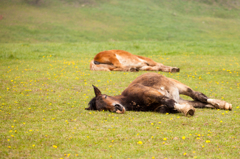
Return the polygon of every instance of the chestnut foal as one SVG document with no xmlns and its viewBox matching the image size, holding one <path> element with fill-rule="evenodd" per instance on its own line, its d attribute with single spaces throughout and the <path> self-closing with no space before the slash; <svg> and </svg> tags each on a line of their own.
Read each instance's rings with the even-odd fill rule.
<svg viewBox="0 0 240 159">
<path fill-rule="evenodd" d="M 91 70 L 100 71 L 129 71 L 134 72 L 139 70 L 150 71 L 154 71 L 173 72 L 178 72 L 181 70 L 180 69 L 176 67 L 166 66 L 160 63 L 158 63 L 149 58 L 132 54 L 126 51 L 120 50 L 109 50 L 107 51 L 103 51 L 97 54 L 94 58 L 90 63 L 90 68 Z"/>
</svg>

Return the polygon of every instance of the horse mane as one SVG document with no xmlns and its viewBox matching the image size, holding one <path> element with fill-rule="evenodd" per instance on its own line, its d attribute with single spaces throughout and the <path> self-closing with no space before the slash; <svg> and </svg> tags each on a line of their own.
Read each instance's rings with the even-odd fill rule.
<svg viewBox="0 0 240 159">
<path fill-rule="evenodd" d="M 96 107 L 96 97 L 92 98 L 88 104 L 89 107 L 84 109 L 87 110 L 97 110 Z"/>
</svg>

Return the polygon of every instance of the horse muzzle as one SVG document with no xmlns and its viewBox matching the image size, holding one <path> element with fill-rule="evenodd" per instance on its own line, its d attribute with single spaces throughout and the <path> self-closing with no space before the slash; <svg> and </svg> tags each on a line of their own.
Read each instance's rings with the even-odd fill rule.
<svg viewBox="0 0 240 159">
<path fill-rule="evenodd" d="M 115 105 L 115 112 L 119 114 L 124 114 L 125 112 L 125 107 L 123 107 L 123 106 L 119 104 L 115 104 L 114 107 Z"/>
</svg>

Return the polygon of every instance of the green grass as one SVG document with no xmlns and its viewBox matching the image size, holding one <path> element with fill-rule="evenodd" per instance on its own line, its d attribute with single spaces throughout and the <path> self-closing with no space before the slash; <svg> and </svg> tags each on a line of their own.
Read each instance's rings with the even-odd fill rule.
<svg viewBox="0 0 240 159">
<path fill-rule="evenodd" d="M 100 0 L 55 0 L 49 1 L 43 0 L 37 5 L 33 5 L 32 0 L 0 0 L 0 7 L 0 136 L 0 158 L 154 158 L 238 158 L 240 149 L 239 124 L 240 106 L 239 102 L 240 86 L 239 74 L 240 66 L 240 34 L 239 30 L 240 18 L 240 7 L 237 0 L 174 0 L 168 1 L 146 0 Z M 181 71 L 175 74 L 159 72 L 165 76 L 176 79 L 182 82 L 196 90 L 204 93 L 211 98 L 221 99 L 233 104 L 233 111 L 209 109 L 198 109 L 193 117 L 186 117 L 181 114 L 161 114 L 153 112 L 128 112 L 124 114 L 115 114 L 108 112 L 85 111 L 88 102 L 94 95 L 92 84 L 98 86 L 103 93 L 110 95 L 118 95 L 138 76 L 146 72 L 95 72 L 89 70 L 89 63 L 97 52 L 111 49 L 122 49 L 138 55 L 146 56 L 166 65 L 179 67 Z"/>
<path fill-rule="evenodd" d="M 93 0 L 88 3 L 84 3 L 84 1 L 78 1 L 81 3 L 75 3 L 65 0 L 61 1 L 57 0 L 52 0 L 51 2 L 45 1 L 38 6 L 31 5 L 15 0 L 2 0 L 0 3 L 0 14 L 3 18 L 0 22 L 0 43 L 20 42 L 24 43 L 49 42 L 84 42 L 88 41 L 92 42 L 113 41 L 145 40 L 166 41 L 200 41 L 233 41 L 240 40 L 239 28 L 240 22 L 239 13 L 240 15 L 240 6 L 238 3 L 234 5 L 235 0 L 217 2 L 216 0 L 201 0 L 197 1 L 183 0 L 160 1 L 154 0 L 131 0 L 133 1 L 105 0 L 99 1 Z M 209 2 L 216 2 L 212 4 Z"/>
<path fill-rule="evenodd" d="M 1 80 L 0 98 L 1 134 L 0 146 L 1 146 L 1 158 L 65 158 L 69 157 L 90 158 L 136 158 L 216 158 L 239 158 L 239 117 L 240 113 L 239 104 L 240 85 L 239 80 L 240 58 L 239 49 L 240 45 L 236 44 L 195 42 L 156 42 L 134 41 L 129 42 L 76 43 L 48 44 L 1 44 L 0 74 Z M 89 62 L 98 51 L 111 48 L 125 49 L 133 53 L 150 57 L 156 61 L 161 62 L 167 65 L 181 67 L 181 72 L 174 74 L 160 72 L 168 77 L 174 78 L 211 97 L 224 100 L 233 104 L 233 111 L 229 111 L 209 109 L 198 109 L 193 117 L 186 117 L 181 114 L 162 114 L 151 112 L 129 112 L 120 115 L 107 112 L 85 111 L 88 102 L 94 95 L 92 84 L 98 86 L 102 92 L 111 95 L 117 95 L 127 87 L 131 81 L 145 72 L 95 72 L 89 70 Z"/>
</svg>

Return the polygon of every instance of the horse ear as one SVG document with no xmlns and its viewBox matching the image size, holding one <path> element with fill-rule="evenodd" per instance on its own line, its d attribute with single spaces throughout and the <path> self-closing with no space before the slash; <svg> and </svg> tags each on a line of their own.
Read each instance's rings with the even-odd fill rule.
<svg viewBox="0 0 240 159">
<path fill-rule="evenodd" d="M 96 97 L 101 95 L 101 92 L 96 86 L 92 85 L 94 89 L 95 95 Z"/>
</svg>

